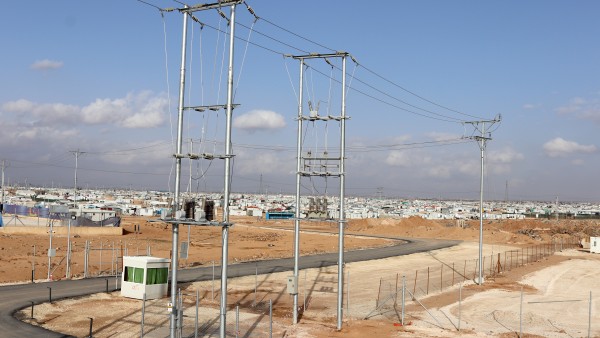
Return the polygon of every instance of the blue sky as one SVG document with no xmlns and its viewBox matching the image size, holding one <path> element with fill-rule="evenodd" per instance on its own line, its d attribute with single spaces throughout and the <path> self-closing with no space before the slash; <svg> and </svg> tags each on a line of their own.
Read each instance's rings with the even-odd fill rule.
<svg viewBox="0 0 600 338">
<path fill-rule="evenodd" d="M 600 27 L 596 18 L 600 5 L 597 1 L 380 1 L 370 5 L 357 1 L 247 1 L 259 17 L 256 23 L 244 5 L 238 5 L 234 70 L 236 91 L 233 136 L 235 158 L 233 192 L 257 192 L 260 188 L 274 192 L 294 192 L 297 100 L 299 64 L 280 54 L 331 53 L 330 49 L 348 51 L 359 63 L 348 61 L 347 130 L 347 194 L 375 196 L 381 190 L 384 196 L 478 199 L 479 190 L 479 148 L 474 142 L 460 139 L 473 134 L 473 127 L 462 122 L 502 116 L 502 122 L 495 125 L 486 152 L 485 198 L 490 199 L 545 200 L 600 201 L 597 173 L 600 162 L 600 48 L 597 43 Z M 0 106 L 0 158 L 10 163 L 5 175 L 11 184 L 17 182 L 72 187 L 75 158 L 69 151 L 78 149 L 86 153 L 79 158 L 79 183 L 91 187 L 131 187 L 137 189 L 173 189 L 173 141 L 176 121 L 182 15 L 175 11 L 162 14 L 153 7 L 135 0 L 28 2 L 26 11 L 20 2 L 6 2 L 0 15 L 0 41 L 2 47 Z M 205 26 L 189 23 L 186 105 L 224 104 L 226 65 L 223 60 L 225 22 L 215 10 L 194 14 Z M 320 103 L 320 114 L 340 115 L 340 71 L 319 60 L 310 63 L 306 71 L 305 98 Z M 194 151 L 221 153 L 225 119 L 223 113 L 186 113 L 184 139 L 194 139 Z M 336 152 L 338 144 L 337 122 L 306 125 L 305 150 Z M 203 161 L 192 163 L 192 190 L 221 190 L 222 164 Z M 336 194 L 336 180 L 304 182 L 305 193 Z M 147 0 L 160 8 L 181 7 L 175 1 Z M 183 161 L 182 191 L 189 185 L 189 162 Z M 439 140 L 453 140 L 451 144 L 441 144 Z"/>
</svg>

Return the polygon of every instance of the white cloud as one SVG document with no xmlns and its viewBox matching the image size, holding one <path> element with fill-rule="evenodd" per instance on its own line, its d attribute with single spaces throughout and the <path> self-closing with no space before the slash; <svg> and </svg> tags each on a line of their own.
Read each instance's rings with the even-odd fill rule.
<svg viewBox="0 0 600 338">
<path fill-rule="evenodd" d="M 523 105 L 522 108 L 528 110 L 534 109 L 538 107 L 540 105 L 536 104 L 527 103 Z"/>
<path fill-rule="evenodd" d="M 449 178 L 451 175 L 451 167 L 447 165 L 441 165 L 437 166 L 432 166 L 427 168 L 427 175 L 431 177 L 440 178 Z"/>
<path fill-rule="evenodd" d="M 3 131 L 0 135 L 0 142 L 2 146 L 8 146 L 27 147 L 31 146 L 33 142 L 52 144 L 77 137 L 79 131 L 72 129 L 63 129 L 45 125 L 35 125 L 20 123 L 17 121 L 12 121 L 3 126 Z"/>
<path fill-rule="evenodd" d="M 11 101 L 3 104 L 2 106 L 2 110 L 5 111 L 9 112 L 22 113 L 30 111 L 36 106 L 36 104 L 30 101 L 24 99 L 20 99 L 16 101 Z"/>
<path fill-rule="evenodd" d="M 414 162 L 413 160 L 406 151 L 391 151 L 388 155 L 385 160 L 385 163 L 392 166 L 409 167 Z"/>
<path fill-rule="evenodd" d="M 501 150 L 490 151 L 487 157 L 489 162 L 492 163 L 510 164 L 517 160 L 521 160 L 524 159 L 524 155 L 518 152 L 511 148 L 508 147 Z"/>
<path fill-rule="evenodd" d="M 441 141 L 454 140 L 458 139 L 462 137 L 462 135 L 458 134 L 449 133 L 437 132 L 431 132 L 426 134 L 426 136 L 434 140 L 435 141 Z"/>
<path fill-rule="evenodd" d="M 42 71 L 62 68 L 64 62 L 60 61 L 54 61 L 46 59 L 42 60 L 39 60 L 34 62 L 30 67 L 31 69 L 36 70 L 42 70 Z"/>
<path fill-rule="evenodd" d="M 123 98 L 113 99 L 98 99 L 81 110 L 83 122 L 87 124 L 114 124 L 126 128 L 150 128 L 160 126 L 165 120 L 164 113 L 167 109 L 168 101 L 164 96 L 155 97 L 148 91 L 137 93 L 130 93 Z"/>
<path fill-rule="evenodd" d="M 457 166 L 459 172 L 467 175 L 474 176 L 479 176 L 481 171 L 481 168 L 480 161 L 474 160 L 470 158 L 471 159 L 460 161 L 458 161 Z"/>
<path fill-rule="evenodd" d="M 394 145 L 405 143 L 409 141 L 412 137 L 411 135 L 407 134 L 405 135 L 403 135 L 395 136 L 390 139 L 390 143 Z"/>
<path fill-rule="evenodd" d="M 128 117 L 122 121 L 121 126 L 125 128 L 151 128 L 159 126 L 164 122 L 164 115 L 159 111 L 151 111 L 149 112 L 143 112 L 137 113 L 132 116 Z"/>
<path fill-rule="evenodd" d="M 600 124 L 600 99 L 596 98 L 588 99 L 580 97 L 575 97 L 566 105 L 557 108 L 556 111 L 559 114 L 571 114 L 580 119 L 593 121 Z"/>
<path fill-rule="evenodd" d="M 126 147 L 132 149 L 146 149 L 152 151 L 135 151 L 127 152 L 125 157 L 123 153 L 114 153 L 104 154 L 99 157 L 104 161 L 112 164 L 123 165 L 151 165 L 154 163 L 159 163 L 172 158 L 173 149 L 170 147 L 165 147 L 161 142 L 151 141 L 149 142 L 144 142 L 128 143 Z M 109 142 L 96 145 L 101 148 L 108 149 L 115 146 Z"/>
<path fill-rule="evenodd" d="M 73 124 L 78 122 L 80 110 L 78 106 L 59 103 L 54 103 L 40 104 L 23 99 L 20 100 L 8 102 L 2 105 L 2 109 L 6 112 L 15 113 L 29 121 L 27 122 L 37 121 L 51 125 L 68 123 Z"/>
<path fill-rule="evenodd" d="M 43 124 L 56 126 L 65 124 L 72 125 L 80 124 L 95 125 L 114 125 L 128 129 L 139 128 L 152 128 L 164 124 L 168 101 L 164 95 L 154 96 L 151 92 L 145 91 L 137 93 L 131 93 L 122 98 L 112 99 L 98 99 L 86 106 L 82 107 L 61 103 L 37 103 L 23 99 L 4 103 L 1 108 L 4 112 L 17 114 L 26 123 L 38 122 Z"/>
<path fill-rule="evenodd" d="M 84 107 L 81 110 L 83 122 L 87 124 L 98 124 L 118 122 L 122 117 L 130 115 L 132 114 L 128 106 L 126 99 L 122 98 L 123 99 L 99 99 Z"/>
<path fill-rule="evenodd" d="M 505 147 L 504 149 L 491 151 L 488 153 L 487 158 L 489 165 L 488 167 L 491 174 L 505 174 L 510 173 L 512 168 L 511 165 L 515 162 L 524 159 L 524 155 L 509 147 Z"/>
<path fill-rule="evenodd" d="M 283 158 L 277 154 L 262 152 L 246 152 L 242 151 L 236 155 L 236 171 L 243 175 L 267 174 L 272 173 L 283 174 L 287 174 L 291 172 L 295 172 L 295 167 L 296 161 L 292 158 Z"/>
<path fill-rule="evenodd" d="M 233 122 L 233 126 L 237 128 L 251 131 L 262 130 L 266 130 L 279 129 L 285 127 L 286 125 L 284 117 L 282 115 L 272 111 L 266 110 L 253 110 L 245 114 L 239 116 L 235 118 Z"/>
<path fill-rule="evenodd" d="M 547 155 L 551 157 L 559 157 L 568 155 L 574 153 L 592 153 L 597 151 L 597 147 L 594 145 L 582 145 L 577 143 L 577 142 L 565 140 L 565 139 L 559 137 L 544 143 L 543 148 Z"/>
</svg>

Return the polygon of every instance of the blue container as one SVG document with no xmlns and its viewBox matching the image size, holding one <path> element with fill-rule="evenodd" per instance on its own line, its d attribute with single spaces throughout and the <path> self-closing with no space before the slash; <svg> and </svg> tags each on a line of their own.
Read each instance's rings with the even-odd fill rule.
<svg viewBox="0 0 600 338">
<path fill-rule="evenodd" d="M 28 216 L 29 214 L 29 208 L 26 206 L 21 205 L 17 205 L 16 208 L 16 214 L 19 215 L 24 216 Z"/>
<path fill-rule="evenodd" d="M 4 209 L 3 213 L 6 214 L 15 214 L 16 212 L 16 205 L 4 204 Z"/>
<path fill-rule="evenodd" d="M 45 207 L 41 207 L 43 208 L 39 208 L 39 217 L 44 218 L 49 218 L 49 208 Z"/>
</svg>

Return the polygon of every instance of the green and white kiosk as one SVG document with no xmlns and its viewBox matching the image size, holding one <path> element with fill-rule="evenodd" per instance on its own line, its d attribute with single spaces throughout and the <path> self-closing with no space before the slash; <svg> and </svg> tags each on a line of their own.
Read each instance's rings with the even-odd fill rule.
<svg viewBox="0 0 600 338">
<path fill-rule="evenodd" d="M 121 296 L 130 298 L 143 299 L 146 293 L 146 299 L 159 299 L 168 296 L 168 282 L 170 259 L 147 256 L 125 256 L 123 259 L 123 268 L 121 288 Z"/>
</svg>

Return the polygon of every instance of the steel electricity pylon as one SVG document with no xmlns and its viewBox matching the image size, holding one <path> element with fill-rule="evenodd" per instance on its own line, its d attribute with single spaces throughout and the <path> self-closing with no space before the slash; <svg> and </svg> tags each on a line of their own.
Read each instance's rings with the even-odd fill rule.
<svg viewBox="0 0 600 338">
<path fill-rule="evenodd" d="M 479 217 L 480 224 L 479 235 L 479 246 L 478 269 L 478 280 L 476 280 L 476 284 L 483 285 L 483 216 L 483 198 L 484 176 L 484 158 L 487 141 L 491 140 L 491 132 L 489 132 L 489 128 L 493 125 L 501 121 L 501 116 L 499 115 L 492 120 L 469 121 L 464 124 L 470 124 L 474 127 L 475 131 L 481 134 L 468 137 L 476 141 L 480 149 L 481 170 L 480 175 L 480 194 Z"/>
<path fill-rule="evenodd" d="M 302 177 L 339 177 L 340 181 L 338 215 L 337 220 L 325 219 L 329 221 L 338 221 L 339 235 L 337 309 L 337 329 L 341 330 L 343 317 L 344 265 L 344 243 L 345 211 L 345 123 L 348 118 L 346 114 L 346 60 L 349 54 L 345 52 L 337 52 L 329 54 L 285 55 L 300 61 L 300 79 L 298 103 L 297 130 L 297 161 L 296 184 L 296 205 L 294 222 L 294 272 L 292 284 L 295 286 L 289 291 L 293 296 L 293 323 L 298 324 L 298 293 L 299 259 L 300 252 L 299 245 L 299 233 L 301 218 L 301 195 L 300 190 Z M 328 58 L 341 58 L 342 65 L 341 72 L 342 76 L 341 87 L 341 104 L 339 116 L 319 116 L 318 111 L 311 109 L 309 115 L 305 115 L 303 104 L 304 71 L 306 59 L 323 59 L 329 63 Z M 315 122 L 321 122 L 331 120 L 340 121 L 340 151 L 339 156 L 331 156 L 325 152 L 322 156 L 303 153 L 303 123 L 308 121 Z M 338 168 L 337 171 L 328 169 L 331 167 Z"/>
<path fill-rule="evenodd" d="M 172 309 L 170 316 L 170 337 L 175 338 L 177 334 L 178 317 L 182 314 L 178 306 L 177 274 L 178 266 L 179 224 L 187 224 L 205 226 L 221 226 L 222 230 L 221 296 L 219 333 L 222 338 L 226 337 L 227 284 L 228 252 L 228 239 L 230 223 L 229 218 L 229 211 L 231 175 L 232 145 L 231 139 L 232 121 L 232 113 L 235 106 L 233 102 L 233 71 L 235 28 L 235 7 L 244 0 L 220 0 L 219 2 L 186 6 L 178 10 L 183 16 L 183 24 L 178 112 L 177 139 L 175 158 L 176 162 L 175 188 L 173 206 L 173 218 L 166 221 L 172 225 L 171 301 Z M 227 88 L 227 103 L 208 106 L 185 107 L 184 102 L 187 43 L 187 37 L 188 15 L 196 20 L 192 13 L 205 10 L 218 9 L 220 14 L 223 15 L 219 8 L 230 6 L 229 29 L 229 50 Z M 207 219 L 199 221 L 177 216 L 182 205 L 181 200 L 181 167 L 183 157 L 192 160 L 209 159 L 224 159 L 224 176 L 223 213 L 221 222 L 213 222 Z M 217 111 L 222 109 L 226 110 L 225 147 L 225 154 L 221 155 L 207 154 L 182 154 L 184 110 L 202 111 Z"/>
</svg>

